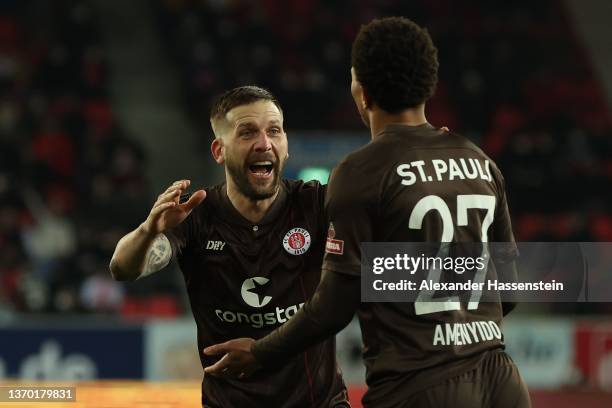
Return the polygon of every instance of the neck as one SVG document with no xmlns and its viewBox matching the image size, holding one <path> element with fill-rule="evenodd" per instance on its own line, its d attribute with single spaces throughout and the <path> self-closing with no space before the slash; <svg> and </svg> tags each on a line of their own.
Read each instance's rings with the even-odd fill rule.
<svg viewBox="0 0 612 408">
<path fill-rule="evenodd" d="M 234 208 L 244 217 L 251 222 L 256 223 L 262 219 L 275 200 L 278 194 L 278 189 L 272 197 L 260 200 L 254 200 L 245 196 L 245 195 L 241 193 L 234 182 L 228 174 L 226 180 L 227 195 Z"/>
<path fill-rule="evenodd" d="M 389 124 L 399 124 L 411 126 L 419 126 L 427 123 L 424 109 L 426 105 L 422 104 L 414 108 L 406 110 L 393 114 L 385 111 L 376 106 L 369 112 L 369 116 L 371 135 L 372 139 L 375 139 Z"/>
</svg>

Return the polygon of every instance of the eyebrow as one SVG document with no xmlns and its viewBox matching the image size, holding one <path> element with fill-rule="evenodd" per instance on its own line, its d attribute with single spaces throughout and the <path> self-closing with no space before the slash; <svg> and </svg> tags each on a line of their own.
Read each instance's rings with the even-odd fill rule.
<svg viewBox="0 0 612 408">
<path fill-rule="evenodd" d="M 247 121 L 237 124 L 237 128 L 249 127 L 253 126 L 257 126 L 256 124 L 251 121 Z M 281 125 L 281 121 L 277 119 L 272 119 L 265 125 L 268 126 L 279 126 Z"/>
</svg>

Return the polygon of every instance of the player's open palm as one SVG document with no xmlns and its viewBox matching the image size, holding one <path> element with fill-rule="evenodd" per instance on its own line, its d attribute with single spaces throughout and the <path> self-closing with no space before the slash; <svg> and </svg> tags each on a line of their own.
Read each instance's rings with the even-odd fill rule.
<svg viewBox="0 0 612 408">
<path fill-rule="evenodd" d="M 180 197 L 182 193 L 190 184 L 190 180 L 181 180 L 175 182 L 159 196 L 157 200 L 153 206 L 145 223 L 146 230 L 154 234 L 158 234 L 183 222 L 193 210 L 196 207 L 205 199 L 207 193 L 203 190 L 199 190 L 193 193 L 186 202 L 180 204 Z"/>
</svg>

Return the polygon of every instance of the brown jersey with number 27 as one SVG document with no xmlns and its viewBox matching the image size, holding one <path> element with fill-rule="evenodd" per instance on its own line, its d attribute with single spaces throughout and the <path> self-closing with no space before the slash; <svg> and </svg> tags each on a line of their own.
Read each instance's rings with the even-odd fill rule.
<svg viewBox="0 0 612 408">
<path fill-rule="evenodd" d="M 429 125 L 407 126 L 398 124 L 389 126 L 370 143 L 348 156 L 332 173 L 326 199 L 326 209 L 331 223 L 323 265 L 323 270 L 356 275 L 361 275 L 361 242 L 514 242 L 502 176 L 495 164 L 479 148 L 462 136 L 433 128 Z M 395 406 L 417 391 L 475 367 L 488 351 L 504 347 L 500 328 L 502 313 L 501 303 L 457 302 L 429 302 L 420 297 L 421 301 L 398 303 L 362 303 L 358 312 L 362 332 L 369 390 L 364 399 L 367 406 L 384 407 Z M 516 255 L 513 244 L 506 255 L 510 259 Z"/>
</svg>

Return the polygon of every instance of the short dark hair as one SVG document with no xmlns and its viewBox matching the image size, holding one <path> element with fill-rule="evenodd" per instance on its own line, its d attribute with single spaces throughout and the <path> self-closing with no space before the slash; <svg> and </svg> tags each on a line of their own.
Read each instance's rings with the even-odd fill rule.
<svg viewBox="0 0 612 408">
<path fill-rule="evenodd" d="M 427 30 L 407 18 L 401 17 L 390 17 L 374 20 L 362 26 L 353 44 L 352 51 L 352 66 L 359 81 L 367 94 L 377 106 L 390 113 L 396 113 L 422 104 L 434 94 L 438 78 L 438 62 L 437 51 Z"/>
<path fill-rule="evenodd" d="M 211 109 L 210 118 L 212 120 L 222 118 L 231 110 L 236 107 L 253 103 L 262 100 L 267 100 L 273 102 L 282 114 L 282 110 L 278 101 L 269 90 L 256 86 L 241 86 L 225 92 L 218 97 L 213 104 Z"/>
</svg>

